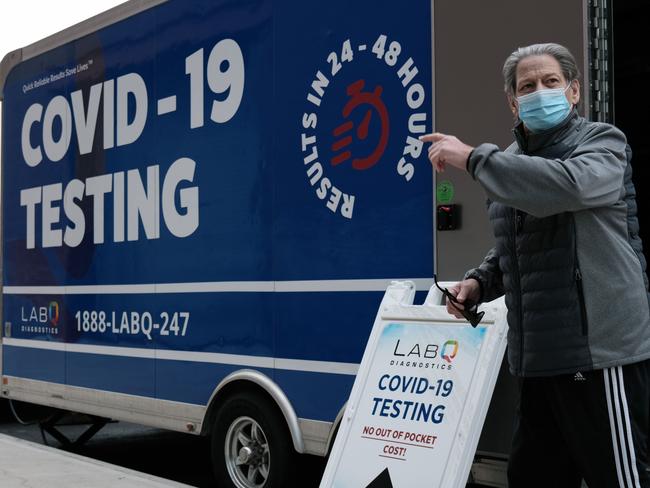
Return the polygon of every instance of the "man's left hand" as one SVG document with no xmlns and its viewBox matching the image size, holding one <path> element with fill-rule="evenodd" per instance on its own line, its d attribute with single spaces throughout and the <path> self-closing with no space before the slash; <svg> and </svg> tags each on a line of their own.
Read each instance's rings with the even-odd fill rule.
<svg viewBox="0 0 650 488">
<path fill-rule="evenodd" d="M 419 139 L 424 142 L 431 142 L 432 144 L 428 152 L 429 159 L 437 172 L 443 172 L 446 168 L 447 164 L 462 170 L 467 170 L 467 161 L 470 154 L 474 148 L 464 143 L 454 136 L 437 133 L 432 133 L 420 137 Z"/>
</svg>

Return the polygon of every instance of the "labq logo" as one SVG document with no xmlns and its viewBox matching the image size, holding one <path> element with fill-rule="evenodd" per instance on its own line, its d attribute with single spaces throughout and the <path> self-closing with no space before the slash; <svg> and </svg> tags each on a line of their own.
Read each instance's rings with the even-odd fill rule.
<svg viewBox="0 0 650 488">
<path fill-rule="evenodd" d="M 60 314 L 60 310 L 58 302 L 54 301 L 53 301 L 49 303 L 48 310 L 48 317 L 51 324 L 56 327 L 58 325 Z"/>
<path fill-rule="evenodd" d="M 60 307 L 57 301 L 52 301 L 46 306 L 42 306 L 38 307 L 34 306 L 26 308 L 21 306 L 21 318 L 24 323 L 33 322 L 41 324 L 45 324 L 49 322 L 53 327 L 57 327 L 60 319 Z"/>
<path fill-rule="evenodd" d="M 452 367 L 451 363 L 457 355 L 459 350 L 459 342 L 456 340 L 448 340 L 441 346 L 435 343 L 412 341 L 405 340 L 397 339 L 392 350 L 392 358 L 390 362 L 390 366 L 422 367 L 426 368 L 450 370 Z"/>
<path fill-rule="evenodd" d="M 450 364 L 457 354 L 459 349 L 459 345 L 458 341 L 454 340 L 448 340 L 443 346 L 441 357 Z"/>
</svg>

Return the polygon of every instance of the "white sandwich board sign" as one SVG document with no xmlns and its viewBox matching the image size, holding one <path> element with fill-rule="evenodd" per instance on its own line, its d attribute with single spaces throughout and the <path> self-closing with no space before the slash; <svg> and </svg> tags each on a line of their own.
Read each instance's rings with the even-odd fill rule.
<svg viewBox="0 0 650 488">
<path fill-rule="evenodd" d="M 415 286 L 410 282 L 394 282 L 387 290 L 380 306 L 339 430 L 320 488 L 460 488 L 465 486 L 505 349 L 507 327 L 505 306 L 502 299 L 480 306 L 486 314 L 476 329 L 466 322 L 450 316 L 441 304 L 441 293 L 433 287 L 423 305 L 413 305 Z"/>
</svg>

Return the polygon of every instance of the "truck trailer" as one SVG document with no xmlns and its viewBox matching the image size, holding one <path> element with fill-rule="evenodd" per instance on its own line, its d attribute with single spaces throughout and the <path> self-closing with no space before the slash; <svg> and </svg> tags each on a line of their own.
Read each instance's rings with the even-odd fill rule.
<svg viewBox="0 0 650 488">
<path fill-rule="evenodd" d="M 291 474 L 296 453 L 328 455 L 383 292 L 391 280 L 413 280 L 423 298 L 435 273 L 449 281 L 480 262 L 492 241 L 480 188 L 463 175 L 446 173 L 436 181 L 419 136 L 434 130 L 452 133 L 473 144 L 489 140 L 507 146 L 512 120 L 502 94 L 500 65 L 516 46 L 551 40 L 568 46 L 583 68 L 583 114 L 602 120 L 613 119 L 611 5 L 600 0 L 479 2 L 451 0 L 298 2 L 294 0 L 133 0 L 6 56 L 0 67 L 2 107 L 2 333 L 0 338 L 2 398 L 211 437 L 212 458 L 218 485 L 241 488 L 299 486 Z M 504 365 L 472 470 L 474 481 L 504 487 L 515 387 Z"/>
</svg>

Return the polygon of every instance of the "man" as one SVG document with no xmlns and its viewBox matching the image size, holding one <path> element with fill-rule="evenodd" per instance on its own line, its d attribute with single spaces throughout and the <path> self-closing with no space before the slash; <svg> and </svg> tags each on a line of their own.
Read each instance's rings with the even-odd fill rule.
<svg viewBox="0 0 650 488">
<path fill-rule="evenodd" d="M 539 44 L 518 49 L 507 58 L 503 71 L 508 102 L 518 122 L 514 130 L 516 142 L 504 151 L 491 143 L 470 147 L 453 136 L 436 133 L 421 138 L 431 143 L 429 159 L 439 173 L 450 166 L 468 172 L 484 189 L 489 197 L 488 210 L 497 242 L 479 267 L 468 272 L 451 290 L 460 304 L 447 303 L 449 312 L 461 318 L 462 303 L 489 301 L 505 292 L 508 311 L 508 358 L 511 372 L 521 378 L 515 429 L 508 470 L 509 487 L 579 487 L 583 477 L 590 488 L 625 488 L 650 487 L 647 471 L 650 369 L 650 319 L 641 265 L 629 242 L 625 198 L 626 137 L 612 125 L 585 121 L 575 109 L 580 99 L 579 70 L 569 50 L 556 44 Z"/>
</svg>

